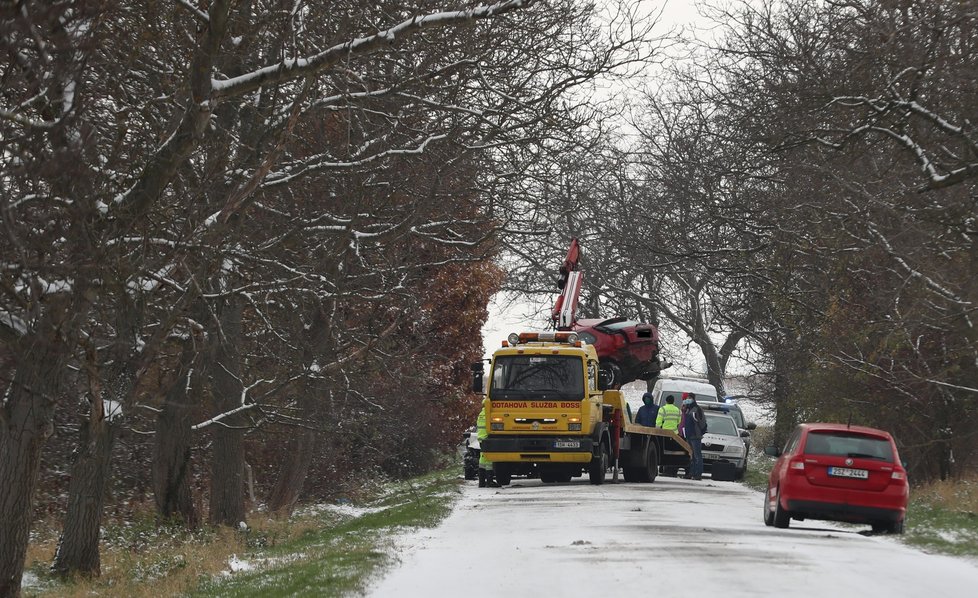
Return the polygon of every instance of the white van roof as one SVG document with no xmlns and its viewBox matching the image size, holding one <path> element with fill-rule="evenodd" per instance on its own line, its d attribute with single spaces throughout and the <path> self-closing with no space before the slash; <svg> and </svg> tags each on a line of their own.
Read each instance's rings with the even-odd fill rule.
<svg viewBox="0 0 978 598">
<path fill-rule="evenodd" d="M 657 382 L 660 386 L 662 393 L 674 393 L 691 392 L 700 395 L 706 395 L 718 397 L 717 389 L 712 385 L 707 382 L 681 378 L 660 378 Z"/>
</svg>

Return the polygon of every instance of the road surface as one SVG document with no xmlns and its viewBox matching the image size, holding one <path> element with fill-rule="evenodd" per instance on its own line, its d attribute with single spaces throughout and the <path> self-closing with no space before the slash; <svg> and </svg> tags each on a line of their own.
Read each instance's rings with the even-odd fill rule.
<svg viewBox="0 0 978 598">
<path fill-rule="evenodd" d="M 590 485 L 584 477 L 567 484 L 544 485 L 537 480 L 515 479 L 511 487 L 481 489 L 468 481 L 452 514 L 438 528 L 409 533 L 397 541 L 400 563 L 367 592 L 375 598 L 421 596 L 485 597 L 642 596 L 694 596 L 716 598 L 775 596 L 811 597 L 968 596 L 978 588 L 978 564 L 972 561 L 923 553 L 904 546 L 893 537 L 868 535 L 868 528 L 815 521 L 793 521 L 786 531 L 763 525 L 762 494 L 733 482 L 694 481 L 659 477 L 654 483 Z"/>
</svg>

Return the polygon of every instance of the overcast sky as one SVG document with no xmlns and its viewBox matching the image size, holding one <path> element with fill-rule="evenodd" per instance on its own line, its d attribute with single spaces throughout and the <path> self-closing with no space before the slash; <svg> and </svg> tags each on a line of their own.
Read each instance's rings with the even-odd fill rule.
<svg viewBox="0 0 978 598">
<path fill-rule="evenodd" d="M 483 329 L 484 350 L 487 358 L 499 346 L 509 333 L 525 330 L 547 330 L 550 324 L 550 309 L 557 296 L 556 290 L 551 298 L 541 297 L 538 304 L 522 302 L 510 302 L 504 297 L 498 296 L 491 301 L 489 307 L 489 318 Z M 694 0 L 637 0 L 642 8 L 650 12 L 662 10 L 659 31 L 664 33 L 677 28 L 691 25 L 698 17 Z M 694 369 L 699 367 L 697 360 L 702 361 L 698 351 L 685 357 L 677 358 L 692 364 Z M 681 353 L 682 345 L 672 341 L 668 345 L 672 352 Z M 559 264 L 554 264 L 555 277 Z M 615 314 L 604 314 L 612 318 Z M 669 357 L 676 360 L 675 354 Z"/>
</svg>

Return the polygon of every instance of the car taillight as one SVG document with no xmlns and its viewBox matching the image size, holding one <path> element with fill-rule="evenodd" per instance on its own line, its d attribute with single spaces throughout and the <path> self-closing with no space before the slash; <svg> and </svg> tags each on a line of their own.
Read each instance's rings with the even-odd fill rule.
<svg viewBox="0 0 978 598">
<path fill-rule="evenodd" d="M 905 480 L 906 476 L 904 472 L 900 471 L 893 471 L 891 475 L 891 479 L 898 480 Z"/>
<path fill-rule="evenodd" d="M 805 471 L 805 463 L 802 461 L 793 461 L 789 463 L 789 469 L 799 471 Z"/>
</svg>

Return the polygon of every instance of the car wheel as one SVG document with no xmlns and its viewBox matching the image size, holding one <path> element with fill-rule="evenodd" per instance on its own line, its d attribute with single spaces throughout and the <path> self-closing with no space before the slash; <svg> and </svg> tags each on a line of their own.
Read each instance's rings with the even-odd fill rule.
<svg viewBox="0 0 978 598">
<path fill-rule="evenodd" d="M 781 503 L 780 490 L 778 490 L 773 517 L 773 523 L 774 527 L 785 529 L 789 527 L 790 519 L 790 513 L 782 507 Z"/>
<path fill-rule="evenodd" d="M 606 445 L 603 441 L 599 448 L 599 455 L 593 457 L 590 463 L 589 470 L 589 482 L 594 485 L 599 485 L 604 483 L 606 471 L 608 467 L 608 454 L 606 449 Z"/>
<path fill-rule="evenodd" d="M 763 519 L 766 526 L 773 526 L 774 521 L 774 517 L 773 513 L 770 508 L 770 487 L 765 492 L 763 498 L 762 507 L 763 505 Z"/>
<path fill-rule="evenodd" d="M 872 523 L 872 530 L 874 534 L 881 534 L 885 533 L 890 534 L 902 534 L 904 530 L 904 522 L 902 521 L 897 522 L 884 521 L 880 522 Z"/>
</svg>

